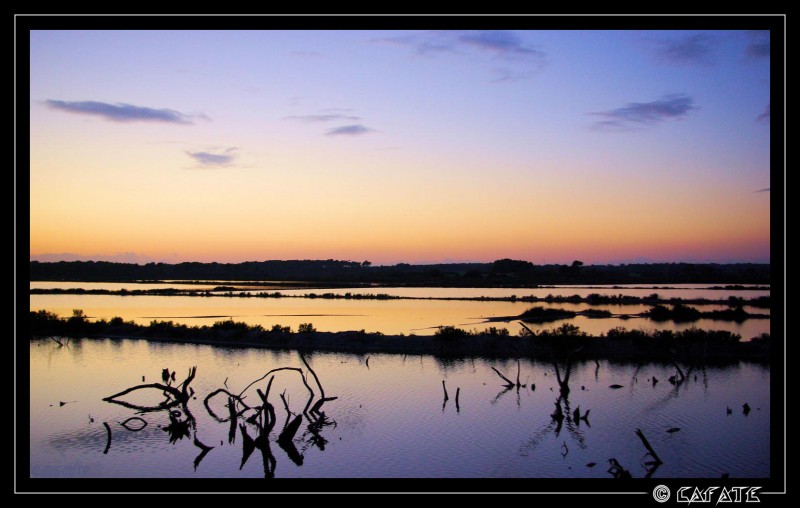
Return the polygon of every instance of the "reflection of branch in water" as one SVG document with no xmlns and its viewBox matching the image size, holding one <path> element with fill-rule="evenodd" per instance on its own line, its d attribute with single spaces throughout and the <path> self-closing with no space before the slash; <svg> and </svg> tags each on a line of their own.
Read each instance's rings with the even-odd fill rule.
<svg viewBox="0 0 800 508">
<path fill-rule="evenodd" d="M 639 363 L 638 363 L 636 368 L 632 376 L 631 385 L 638 382 L 638 374 L 643 364 Z"/>
<path fill-rule="evenodd" d="M 661 465 L 661 463 L 655 463 L 649 467 L 645 467 L 646 473 L 644 477 L 645 478 L 650 478 L 657 470 Z"/>
<path fill-rule="evenodd" d="M 608 460 L 611 465 L 608 471 L 615 479 L 628 479 L 632 478 L 631 473 L 622 466 L 615 458 L 612 458 Z"/>
<path fill-rule="evenodd" d="M 669 402 L 674 398 L 677 399 L 680 391 L 688 389 L 688 384 L 679 383 L 674 385 L 666 395 L 662 398 L 654 402 L 645 408 L 645 411 L 651 411 L 661 407 L 665 405 Z"/>
<path fill-rule="evenodd" d="M 236 432 L 236 427 L 238 419 L 239 414 L 236 413 L 235 404 L 234 400 L 230 395 L 228 399 L 229 417 L 229 422 L 230 420 L 228 439 L 229 444 L 233 444 L 235 440 Z M 207 407 L 209 413 L 211 413 L 211 409 Z"/>
<path fill-rule="evenodd" d="M 242 436 L 242 442 L 243 448 L 242 459 L 240 465 L 240 470 L 241 470 L 251 455 L 255 448 L 255 442 L 253 438 L 248 434 L 245 424 L 239 424 Z"/>
<path fill-rule="evenodd" d="M 147 422 L 140 417 L 131 417 L 120 423 L 125 429 L 130 431 L 137 432 L 143 429 L 147 426 Z M 134 427 L 130 426 L 130 422 L 135 421 L 141 422 L 141 425 L 138 427 Z"/>
<path fill-rule="evenodd" d="M 646 438 L 641 430 L 637 428 L 635 433 L 640 439 L 647 450 L 648 454 L 654 459 L 654 463 L 660 465 L 662 462 L 659 457 Z"/>
<path fill-rule="evenodd" d="M 322 409 L 325 402 L 336 400 L 338 397 L 327 397 L 316 373 L 301 354 L 301 359 L 318 386 L 320 398 L 314 403 L 314 392 L 311 388 L 302 369 L 293 367 L 281 367 L 273 369 L 248 385 L 238 395 L 223 388 L 217 389 L 206 396 L 203 403 L 210 416 L 220 423 L 230 422 L 228 442 L 235 442 L 237 424 L 241 430 L 243 453 L 240 470 L 256 447 L 262 451 L 265 477 L 274 477 L 276 460 L 270 449 L 269 434 L 276 424 L 275 407 L 268 401 L 276 373 L 284 370 L 297 372 L 310 395 L 301 415 L 290 410 L 285 390 L 280 395 L 286 414 L 286 420 L 277 439 L 278 444 L 295 464 L 302 466 L 304 457 L 293 443 L 305 417 L 309 423 L 301 439 L 306 440 L 311 445 L 323 450 L 328 441 L 321 434 L 325 426 L 336 426 L 336 422 L 327 416 Z M 187 405 L 195 391 L 189 385 L 197 372 L 194 366 L 184 381 L 177 385 L 173 385 L 174 373 L 170 373 L 166 384 L 154 383 L 134 386 L 102 400 L 136 410 L 141 413 L 166 411 L 169 419 L 169 424 L 161 428 L 167 433 L 170 443 L 174 444 L 186 437 L 191 437 L 193 445 L 201 450 L 194 460 L 195 470 L 214 447 L 205 445 L 197 436 L 197 422 Z M 152 406 L 143 406 L 116 399 L 140 389 L 156 389 L 165 395 L 165 401 Z M 251 386 L 271 375 L 264 391 L 256 387 L 256 392 L 261 400 L 261 405 L 252 407 L 245 403 L 243 395 Z M 215 413 L 211 407 L 210 400 L 218 394 L 226 394 L 228 415 L 224 417 Z M 148 423 L 140 417 L 132 417 L 121 424 L 130 430 L 140 430 Z M 245 423 L 239 423 L 244 413 L 254 409 L 254 414 L 247 419 L 258 430 L 255 439 L 249 435 Z M 111 445 L 111 429 L 106 422 L 108 437 L 105 454 Z M 128 426 L 132 421 L 140 421 L 143 425 L 138 428 Z M 180 407 L 182 412 L 173 408 Z"/>
<path fill-rule="evenodd" d="M 276 460 L 270 449 L 268 437 L 265 433 L 259 431 L 259 433 L 254 440 L 248 433 L 245 424 L 240 424 L 240 429 L 242 434 L 243 448 L 243 454 L 240 466 L 241 470 L 254 450 L 257 448 L 261 451 L 265 478 L 273 478 L 276 465 Z"/>
<path fill-rule="evenodd" d="M 107 443 L 105 448 L 103 452 L 103 454 L 107 454 L 110 447 L 112 438 L 111 435 L 111 431 L 110 427 L 107 422 L 103 422 L 104 427 L 105 426 L 107 433 Z"/>
<path fill-rule="evenodd" d="M 174 444 L 185 437 L 190 437 L 190 430 L 191 422 L 189 418 L 185 420 L 180 420 L 170 413 L 169 416 L 170 424 L 162 429 L 163 430 L 168 433 L 169 440 L 171 444 Z"/>
<path fill-rule="evenodd" d="M 186 379 L 176 386 L 171 386 L 175 378 L 175 372 L 170 373 L 168 369 L 162 369 L 162 378 L 168 384 L 153 383 L 134 386 L 103 399 L 104 401 L 137 410 L 140 414 L 161 411 L 166 411 L 169 418 L 169 424 L 161 429 L 167 433 L 170 443 L 174 444 L 185 437 L 191 437 L 194 445 L 202 451 L 194 460 L 195 471 L 203 459 L 213 447 L 207 446 L 198 439 L 196 421 L 188 406 L 188 402 L 195 391 L 189 386 L 196 374 L 196 367 L 192 367 Z M 149 388 L 160 390 L 165 396 L 165 400 L 154 406 L 143 406 L 116 399 L 134 391 Z M 132 417 L 119 424 L 131 431 L 141 431 L 148 423 L 141 417 Z M 128 425 L 133 421 L 138 421 L 142 424 L 139 428 Z M 208 406 L 206 398 L 206 405 L 211 415 L 217 419 L 223 421 L 213 413 Z M 110 443 L 110 429 L 106 424 L 109 434 L 109 440 L 106 451 Z M 229 403 L 233 407 L 233 399 L 229 396 Z M 182 411 L 171 409 L 179 405 Z M 181 418 L 185 415 L 185 419 Z"/>
<path fill-rule="evenodd" d="M 663 463 L 640 429 L 636 429 L 635 433 L 640 439 L 647 451 L 644 457 L 650 456 L 654 460 L 647 461 L 642 464 L 645 470 L 645 474 L 644 478 L 650 478 Z M 624 469 L 621 465 L 615 458 L 611 458 L 608 462 L 612 465 L 607 471 L 615 478 L 632 478 L 630 471 Z"/>
<path fill-rule="evenodd" d="M 234 414 L 238 416 L 242 414 L 249 409 L 251 409 L 244 401 L 242 397 L 234 394 L 223 388 L 218 389 L 213 391 L 204 398 L 204 404 L 209 415 L 219 422 L 225 422 L 232 418 Z M 211 408 L 209 402 L 211 399 L 221 393 L 228 395 L 229 403 L 229 418 L 220 418 Z M 231 399 L 244 407 L 241 411 L 236 411 L 235 406 L 231 406 Z"/>
<path fill-rule="evenodd" d="M 303 456 L 298 451 L 293 442 L 293 439 L 302 422 L 302 415 L 296 415 L 292 422 L 286 426 L 280 434 L 277 441 L 280 448 L 284 450 L 292 461 L 300 467 L 303 463 Z"/>
<path fill-rule="evenodd" d="M 490 403 L 494 405 L 498 400 L 501 396 L 507 393 L 511 390 L 511 387 L 506 387 L 500 391 L 497 395 Z"/>
<path fill-rule="evenodd" d="M 532 438 L 531 438 L 520 447 L 520 455 L 527 456 L 528 452 L 539 444 L 542 439 L 557 427 L 560 429 L 560 425 L 554 420 L 542 427 L 536 432 Z M 556 435 L 558 435 L 557 431 Z"/>
<path fill-rule="evenodd" d="M 595 380 L 598 381 L 599 379 L 598 377 L 599 373 L 600 365 L 599 361 L 595 358 L 594 360 L 596 365 L 595 374 Z"/>
<path fill-rule="evenodd" d="M 195 458 L 193 463 L 195 472 L 200 463 L 203 459 L 214 447 L 212 446 L 208 446 L 197 439 L 195 432 L 195 436 L 193 440 L 193 444 L 197 447 L 201 449 L 200 454 Z"/>
<path fill-rule="evenodd" d="M 564 412 L 567 430 L 571 437 L 578 442 L 579 447 L 582 449 L 586 448 L 584 436 L 577 427 L 579 420 L 574 420 L 574 414 L 571 412 L 568 399 L 565 398 L 557 400 L 555 404 L 558 404 L 560 400 L 563 400 L 564 408 Z M 574 411 L 579 412 L 579 407 Z"/>
</svg>

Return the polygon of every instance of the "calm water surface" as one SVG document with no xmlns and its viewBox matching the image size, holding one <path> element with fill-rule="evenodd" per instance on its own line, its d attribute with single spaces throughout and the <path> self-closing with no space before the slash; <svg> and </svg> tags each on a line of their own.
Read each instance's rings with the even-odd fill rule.
<svg viewBox="0 0 800 508">
<path fill-rule="evenodd" d="M 586 304 L 554 304 L 499 301 L 385 300 L 341 300 L 294 298 L 277 299 L 208 297 L 81 295 L 30 295 L 30 310 L 47 310 L 63 316 L 71 316 L 72 309 L 81 308 L 89 317 L 109 319 L 116 316 L 142 324 L 155 320 L 170 320 L 191 325 L 209 325 L 226 318 L 266 327 L 279 324 L 297 329 L 300 324 L 311 322 L 318 330 L 329 331 L 363 330 L 388 334 L 403 334 L 432 335 L 439 326 L 456 326 L 472 330 L 483 330 L 490 326 L 505 327 L 514 335 L 522 328 L 516 320 L 487 323 L 488 318 L 518 315 L 534 305 L 579 311 L 590 308 L 605 309 L 615 313 L 635 314 L 650 309 L 644 305 L 617 306 L 613 305 L 591 307 Z M 506 297 L 510 296 L 585 295 L 592 293 L 646 296 L 655 292 L 664 297 L 725 299 L 731 296 L 746 298 L 770 295 L 766 290 L 737 291 L 700 289 L 695 284 L 677 289 L 607 289 L 564 287 L 527 290 L 500 288 L 392 288 L 327 290 L 314 292 L 348 293 L 383 293 L 401 296 L 426 297 Z M 740 323 L 724 321 L 704 320 L 690 323 L 656 322 L 644 318 L 620 319 L 590 319 L 580 316 L 570 320 L 531 325 L 532 329 L 553 328 L 567 321 L 592 334 L 602 334 L 615 327 L 650 330 L 661 329 L 682 330 L 694 326 L 706 329 L 725 330 L 739 334 L 746 340 L 770 331 L 770 319 L 753 319 Z M 90 287 L 85 283 L 31 282 L 31 288 L 68 287 Z M 111 289 L 140 289 L 154 286 L 143 284 L 98 283 L 96 288 Z M 308 294 L 310 290 L 280 290 L 282 294 Z M 768 314 L 770 309 L 745 308 L 748 312 Z M 703 306 L 702 310 L 722 309 L 722 306 Z"/>
<path fill-rule="evenodd" d="M 770 370 L 751 363 L 693 372 L 677 389 L 666 381 L 675 367 L 654 364 L 638 366 L 590 362 L 573 367 L 568 402 L 570 409 L 590 410 L 589 423 L 565 422 L 559 430 L 551 418 L 558 391 L 552 364 L 522 361 L 520 377 L 526 388 L 505 390 L 491 366 L 515 379 L 517 361 L 475 360 L 446 361 L 429 356 L 373 355 L 367 357 L 327 353 L 307 356 L 328 395 L 339 397 L 322 406 L 332 425 L 323 427 L 315 443 L 305 420 L 292 445 L 301 457 L 299 466 L 275 441 L 287 415 L 278 394 L 285 393 L 291 412 L 301 412 L 308 395 L 295 373 L 277 374 L 270 395 L 279 422 L 270 437 L 270 451 L 276 462 L 266 472 L 277 477 L 608 477 L 608 459 L 615 458 L 637 478 L 646 475 L 644 449 L 634 432 L 641 428 L 665 464 L 652 473 L 652 478 L 687 477 L 769 477 Z M 274 366 L 303 367 L 298 353 L 154 343 L 131 340 L 81 340 L 60 348 L 53 341 L 30 341 L 31 477 L 265 477 L 265 456 L 257 448 L 242 465 L 244 440 L 240 430 L 229 440 L 230 423 L 216 421 L 201 403 L 207 394 L 226 385 L 237 393 Z M 187 405 L 197 424 L 191 433 L 170 439 L 170 416 L 164 411 L 139 414 L 148 425 L 136 433 L 119 425 L 137 411 L 100 400 L 136 384 L 160 381 L 161 369 L 177 370 L 178 383 L 195 364 L 198 373 L 191 385 L 197 394 Z M 156 389 L 133 392 L 124 399 L 141 404 L 158 402 L 163 398 Z M 225 400 L 221 397 L 211 400 L 212 411 L 226 416 Z M 213 448 L 197 461 L 201 451 L 192 438 Z M 256 386 L 264 390 L 266 379 L 245 393 L 253 404 Z M 451 399 L 443 406 L 442 380 L 446 382 Z M 106 454 L 107 437 L 103 421 L 111 427 L 112 441 Z M 745 401 L 753 408 L 747 416 L 741 410 Z M 256 437 L 254 427 L 247 424 L 249 435 Z M 458 409 L 454 393 L 460 388 Z M 662 380 L 653 387 L 652 376 Z"/>
</svg>

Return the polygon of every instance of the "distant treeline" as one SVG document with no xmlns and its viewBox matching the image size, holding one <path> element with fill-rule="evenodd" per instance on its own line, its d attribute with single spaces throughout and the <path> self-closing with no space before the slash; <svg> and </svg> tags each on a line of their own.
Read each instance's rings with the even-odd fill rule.
<svg viewBox="0 0 800 508">
<path fill-rule="evenodd" d="M 686 304 L 699 305 L 726 305 L 730 307 L 740 307 L 744 305 L 769 309 L 771 305 L 771 296 L 760 296 L 747 299 L 731 296 L 726 299 L 688 298 L 673 297 L 664 298 L 655 293 L 645 296 L 623 295 L 602 295 L 594 292 L 586 296 L 574 295 L 552 295 L 540 296 L 530 295 L 458 297 L 412 296 L 393 295 L 382 293 L 316 293 L 294 293 L 241 291 L 235 292 L 235 288 L 228 286 L 219 286 L 211 290 L 199 290 L 172 288 L 138 289 L 129 290 L 124 288 L 119 290 L 74 288 L 34 288 L 29 290 L 30 294 L 85 295 L 142 296 L 222 297 L 227 298 L 277 298 L 368 300 L 431 300 L 454 301 L 482 301 L 569 303 L 586 303 L 590 305 L 658 305 L 665 304 L 682 305 Z"/>
<path fill-rule="evenodd" d="M 391 266 L 374 266 L 369 262 L 330 260 L 278 260 L 236 263 L 210 263 L 188 262 L 174 264 L 160 263 L 136 264 L 95 261 L 30 262 L 30 281 L 84 281 L 109 282 L 170 280 L 301 281 L 355 285 L 369 284 L 412 286 L 463 287 L 528 287 L 546 284 L 672 284 L 687 283 L 770 284 L 770 264 L 713 264 L 667 263 L 607 265 L 585 265 L 577 260 L 569 265 L 538 265 L 525 261 L 503 259 L 488 263 L 462 263 L 415 265 L 402 263 Z"/>
</svg>

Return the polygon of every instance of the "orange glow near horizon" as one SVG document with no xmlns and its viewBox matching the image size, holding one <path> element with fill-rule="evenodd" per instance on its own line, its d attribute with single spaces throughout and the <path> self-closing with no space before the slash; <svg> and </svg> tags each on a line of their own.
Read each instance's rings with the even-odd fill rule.
<svg viewBox="0 0 800 508">
<path fill-rule="evenodd" d="M 724 40 L 726 59 L 703 72 L 679 79 L 660 62 L 647 60 L 626 32 L 526 32 L 513 36 L 549 39 L 559 55 L 541 74 L 501 83 L 490 82 L 478 53 L 470 65 L 455 52 L 438 55 L 437 65 L 407 58 L 390 45 L 363 44 L 373 36 L 358 32 L 319 32 L 313 38 L 268 31 L 257 34 L 263 45 L 256 54 L 275 66 L 254 66 L 240 55 L 252 54 L 235 32 L 213 34 L 115 32 L 111 34 L 44 32 L 32 34 L 30 128 L 30 255 L 33 260 L 66 257 L 133 259 L 164 262 L 287 259 L 330 259 L 369 260 L 376 264 L 487 261 L 509 257 L 539 263 L 611 263 L 640 259 L 657 261 L 768 262 L 770 254 L 770 124 L 757 119 L 768 103 L 769 60 L 741 62 L 748 35 L 731 32 Z M 298 59 L 285 49 L 324 41 L 325 60 Z M 619 77 L 609 82 L 605 68 L 593 68 L 592 59 L 618 62 Z M 129 67 L 110 57 L 110 46 L 131 57 Z M 610 132 L 595 122 L 605 118 L 627 128 Z M 144 55 L 138 52 L 143 43 L 162 52 Z M 719 91 L 724 80 L 736 80 L 737 87 Z M 178 61 L 187 61 L 185 75 L 172 68 Z M 219 77 L 210 61 L 230 71 Z M 409 87 L 408 76 L 419 76 L 419 86 Z M 224 41 L 224 54 L 209 39 Z M 450 73 L 458 69 L 460 80 L 456 87 Z M 375 71 L 355 80 L 366 67 Z M 180 113 L 179 122 L 162 119 Z M 665 89 L 683 93 L 662 96 Z"/>
</svg>

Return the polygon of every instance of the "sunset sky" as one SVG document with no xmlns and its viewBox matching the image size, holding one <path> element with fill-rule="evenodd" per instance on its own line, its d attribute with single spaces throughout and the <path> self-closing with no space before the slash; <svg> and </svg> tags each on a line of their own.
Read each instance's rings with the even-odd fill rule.
<svg viewBox="0 0 800 508">
<path fill-rule="evenodd" d="M 274 259 L 326 259 L 369 260 L 375 264 L 487 261 L 508 257 L 538 263 L 703 262 L 770 262 L 770 33 L 762 31 L 267 31 L 32 31 L 30 35 L 30 257 L 43 261 L 83 259 L 147 262 L 215 261 L 234 262 Z"/>
</svg>

